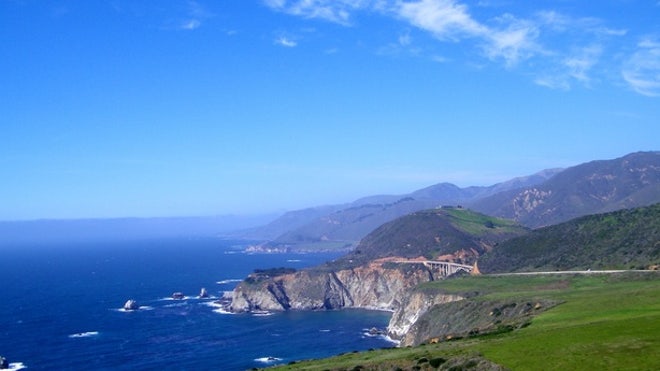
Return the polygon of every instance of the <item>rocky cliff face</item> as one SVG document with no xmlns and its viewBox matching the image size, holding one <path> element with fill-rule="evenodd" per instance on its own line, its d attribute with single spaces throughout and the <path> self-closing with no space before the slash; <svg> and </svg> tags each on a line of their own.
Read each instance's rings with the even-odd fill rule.
<svg viewBox="0 0 660 371">
<path fill-rule="evenodd" d="M 534 228 L 557 224 L 582 216 L 635 207 L 646 206 L 660 202 L 660 151 L 633 153 L 617 159 L 584 163 L 567 169 L 541 183 L 519 189 L 503 192 L 480 199 L 468 205 L 473 209 L 488 215 L 512 219 L 526 226 Z"/>
<path fill-rule="evenodd" d="M 550 300 L 487 300 L 471 299 L 448 301 L 442 302 L 442 295 L 421 295 L 429 298 L 436 297 L 437 305 L 427 306 L 425 311 L 421 313 L 399 338 L 401 346 L 415 346 L 427 342 L 437 342 L 455 338 L 477 336 L 485 334 L 506 332 L 523 327 L 529 324 L 533 316 L 557 305 L 558 302 Z M 412 313 L 405 309 L 402 313 Z"/>
<path fill-rule="evenodd" d="M 233 294 L 233 300 L 230 309 L 235 312 L 242 312 L 256 310 L 306 310 L 352 308 L 363 308 L 385 310 L 395 310 L 399 308 L 406 291 L 420 283 L 438 279 L 430 269 L 421 264 L 393 264 L 392 258 L 377 260 L 364 266 L 336 271 L 308 270 L 272 277 L 261 277 L 246 280 L 237 286 Z"/>
<path fill-rule="evenodd" d="M 234 312 L 242 312 L 260 310 L 276 311 L 289 310 L 310 310 L 352 308 L 360 308 L 395 311 L 388 327 L 388 335 L 396 340 L 402 338 L 416 321 L 434 305 L 464 299 L 457 295 L 425 295 L 421 293 L 410 293 L 410 289 L 421 283 L 443 278 L 422 264 L 400 264 L 395 262 L 397 258 L 378 259 L 368 265 L 337 271 L 306 270 L 274 277 L 253 277 L 239 284 L 234 291 L 230 310 Z"/>
<path fill-rule="evenodd" d="M 396 310 L 391 319 L 388 326 L 388 336 L 394 339 L 404 339 L 413 325 L 426 313 L 433 307 L 439 304 L 444 304 L 465 299 L 460 295 L 437 294 L 427 294 L 420 292 L 411 292 L 406 295 L 402 301 L 402 305 Z"/>
</svg>

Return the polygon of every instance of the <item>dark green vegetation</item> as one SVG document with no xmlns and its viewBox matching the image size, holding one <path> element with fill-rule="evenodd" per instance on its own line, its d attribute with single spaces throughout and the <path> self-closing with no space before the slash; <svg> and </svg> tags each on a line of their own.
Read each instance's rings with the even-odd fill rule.
<svg viewBox="0 0 660 371">
<path fill-rule="evenodd" d="M 551 300 L 538 298 L 523 300 L 519 298 L 509 299 L 510 298 L 496 299 L 470 298 L 466 300 L 462 300 L 435 306 L 421 316 L 411 328 L 406 336 L 404 345 L 417 345 L 429 342 L 452 340 L 504 333 L 528 326 L 531 322 L 532 317 L 555 306 L 558 302 Z"/>
<path fill-rule="evenodd" d="M 497 243 L 512 237 L 528 233 L 526 229 L 510 221 L 491 217 L 461 208 L 445 208 L 416 212 L 387 223 L 378 228 L 362 240 L 356 249 L 343 258 L 336 261 L 332 267 L 343 268 L 364 264 L 375 259 L 393 256 L 408 258 L 416 258 L 422 256 L 428 259 L 443 259 L 443 256 L 456 255 L 452 260 L 468 264 L 472 264 L 480 254 L 484 253 Z"/>
<path fill-rule="evenodd" d="M 486 214 L 515 220 L 522 224 L 533 228 L 561 223 L 581 216 L 612 211 L 620 209 L 651 205 L 660 202 L 660 151 L 633 153 L 617 159 L 610 160 L 594 161 L 569 168 L 540 184 L 516 190 L 503 192 L 475 201 L 469 207 Z"/>
<path fill-rule="evenodd" d="M 264 280 L 283 275 L 287 274 L 291 274 L 296 272 L 296 268 L 278 267 L 279 268 L 259 269 L 255 269 L 253 274 L 249 275 L 245 280 L 245 282 L 250 283 L 255 283 Z"/>
<path fill-rule="evenodd" d="M 507 220 L 488 216 L 474 211 L 461 208 L 445 207 L 440 210 L 441 215 L 446 215 L 453 227 L 470 235 L 478 237 L 490 238 L 498 240 L 521 234 L 526 232 L 526 230 L 511 220 Z"/>
<path fill-rule="evenodd" d="M 470 364 L 477 369 L 497 369 L 494 364 L 515 370 L 651 370 L 660 369 L 660 296 L 660 273 L 647 271 L 637 273 L 599 274 L 579 275 L 497 276 L 466 277 L 424 284 L 419 289 L 429 293 L 471 293 L 470 301 L 493 302 L 535 302 L 548 301 L 562 303 L 532 318 L 528 325 L 507 331 L 468 335 L 461 339 L 427 344 L 420 346 L 346 354 L 322 360 L 297 362 L 276 368 L 283 370 L 385 370 L 448 369 L 459 364 L 466 370 Z"/>
<path fill-rule="evenodd" d="M 503 242 L 491 252 L 479 259 L 479 268 L 483 272 L 578 270 L 597 269 L 647 269 L 652 265 L 660 265 L 660 203 L 651 206 L 583 217 L 565 223 L 536 230 L 527 235 Z"/>
</svg>

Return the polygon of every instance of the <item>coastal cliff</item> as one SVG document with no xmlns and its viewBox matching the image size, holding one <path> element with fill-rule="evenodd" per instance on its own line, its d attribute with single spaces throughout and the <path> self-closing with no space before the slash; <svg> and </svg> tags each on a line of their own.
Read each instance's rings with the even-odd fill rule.
<svg viewBox="0 0 660 371">
<path fill-rule="evenodd" d="M 433 343 L 457 338 L 478 336 L 488 334 L 506 332 L 529 325 L 532 317 L 544 311 L 557 305 L 557 301 L 542 299 L 522 299 L 508 300 L 468 298 L 464 300 L 456 300 L 442 301 L 446 295 L 430 294 L 419 294 L 423 300 L 435 299 L 435 304 L 423 306 L 420 315 L 415 317 L 410 325 L 401 332 L 396 334 L 401 346 L 414 346 L 428 342 Z M 413 308 L 404 308 L 401 314 L 411 316 Z M 390 327 L 388 331 L 392 332 L 394 328 Z M 405 324 L 410 322 L 399 322 Z M 396 320 L 393 316 L 392 321 Z"/>
<path fill-rule="evenodd" d="M 335 271 L 318 269 L 301 271 L 279 275 L 274 277 L 253 275 L 238 285 L 233 292 L 233 300 L 229 310 L 236 312 L 242 312 L 258 310 L 280 311 L 285 310 L 307 310 L 353 308 L 361 308 L 394 311 L 401 307 L 406 291 L 420 283 L 439 279 L 432 270 L 422 264 L 398 264 L 393 261 L 397 258 L 377 259 L 366 265 Z"/>
<path fill-rule="evenodd" d="M 409 293 L 402 299 L 402 304 L 393 314 L 388 325 L 388 336 L 393 339 L 398 339 L 405 340 L 410 330 L 418 321 L 422 317 L 432 308 L 440 304 L 444 304 L 456 301 L 462 301 L 464 297 L 452 294 L 430 294 L 414 291 Z M 413 341 L 407 341 L 404 345 L 408 345 Z"/>
<path fill-rule="evenodd" d="M 464 299 L 457 295 L 444 295 L 426 296 L 414 293 L 411 289 L 425 282 L 441 280 L 456 272 L 432 267 L 429 261 L 460 265 L 473 265 L 480 256 L 489 251 L 498 243 L 513 236 L 527 234 L 527 230 L 509 221 L 493 218 L 458 207 L 444 207 L 436 209 L 413 213 L 383 225 L 364 238 L 356 249 L 345 256 L 321 266 L 296 272 L 282 268 L 256 271 L 234 289 L 232 302 L 227 309 L 233 312 L 336 309 L 345 308 L 360 308 L 393 311 L 394 315 L 388 327 L 388 336 L 397 339 L 402 338 L 416 320 L 435 305 Z"/>
<path fill-rule="evenodd" d="M 430 295 L 410 290 L 420 283 L 444 279 L 424 264 L 413 261 L 402 263 L 396 258 L 377 259 L 368 265 L 336 271 L 308 270 L 281 274 L 273 277 L 261 274 L 251 276 L 236 287 L 233 293 L 233 299 L 229 309 L 234 312 L 300 310 L 311 310 L 353 308 L 359 308 L 390 311 L 394 312 L 387 329 L 387 335 L 393 339 L 402 339 L 419 318 L 436 305 L 462 300 L 463 296 L 448 294 L 438 294 Z"/>
</svg>

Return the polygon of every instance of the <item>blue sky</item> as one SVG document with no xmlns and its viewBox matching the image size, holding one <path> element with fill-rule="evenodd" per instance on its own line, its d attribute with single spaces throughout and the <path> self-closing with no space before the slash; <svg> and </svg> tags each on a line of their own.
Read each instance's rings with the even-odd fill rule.
<svg viewBox="0 0 660 371">
<path fill-rule="evenodd" d="M 660 1 L 613 0 L 592 1 L 322 0 L 135 1 L 131 0 L 0 0 L 0 220 L 56 218 L 179 216 L 262 213 L 349 201 L 372 194 L 403 194 L 444 180 L 461 186 L 486 185 L 549 168 L 570 166 L 591 160 L 615 158 L 639 150 L 660 150 Z"/>
</svg>

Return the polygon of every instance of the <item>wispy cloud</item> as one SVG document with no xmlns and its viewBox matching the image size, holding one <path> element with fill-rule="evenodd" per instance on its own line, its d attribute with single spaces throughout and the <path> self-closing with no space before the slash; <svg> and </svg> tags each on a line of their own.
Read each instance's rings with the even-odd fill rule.
<svg viewBox="0 0 660 371">
<path fill-rule="evenodd" d="M 590 86 L 593 80 L 592 73 L 593 68 L 599 63 L 602 52 L 602 46 L 595 44 L 580 48 L 576 48 L 570 52 L 556 56 L 548 56 L 557 58 L 546 69 L 538 71 L 536 76 L 533 81 L 538 85 L 553 89 L 570 90 L 573 83 L 578 82 L 585 86 Z"/>
<path fill-rule="evenodd" d="M 180 29 L 185 30 L 193 30 L 199 28 L 201 25 L 201 21 L 200 21 L 196 19 L 190 19 L 182 22 L 180 26 Z"/>
<path fill-rule="evenodd" d="M 409 32 L 408 31 L 403 34 L 399 35 L 398 40 L 399 45 L 404 46 L 404 47 L 407 46 L 411 45 L 412 41 L 412 39 Z"/>
<path fill-rule="evenodd" d="M 396 40 L 385 45 L 377 49 L 377 54 L 382 55 L 390 55 L 392 56 L 400 54 L 418 55 L 420 53 L 420 49 L 414 45 L 410 30 L 406 29 L 404 32 L 400 33 Z"/>
<path fill-rule="evenodd" d="M 394 11 L 398 16 L 407 21 L 414 26 L 430 32 L 437 38 L 445 40 L 458 40 L 465 37 L 471 37 L 486 33 L 487 29 L 482 25 L 474 20 L 469 14 L 466 5 L 458 4 L 452 0 L 423 0 L 415 2 L 406 2 L 398 1 Z"/>
<path fill-rule="evenodd" d="M 522 60 L 528 59 L 541 52 L 541 47 L 536 43 L 540 32 L 538 28 L 533 22 L 524 20 L 519 20 L 508 13 L 498 19 L 498 23 L 502 25 L 501 29 L 494 28 L 490 28 L 483 36 L 485 40 L 484 50 L 489 59 L 494 60 L 502 59 L 507 67 L 512 67 L 518 64 Z"/>
<path fill-rule="evenodd" d="M 623 78 L 633 90 L 643 95 L 655 97 L 660 96 L 660 41 L 653 38 L 645 38 L 638 43 L 636 51 L 629 57 L 624 65 L 622 73 Z"/>
<path fill-rule="evenodd" d="M 511 71 L 517 71 L 531 77 L 532 81 L 538 85 L 554 89 L 570 90 L 574 85 L 590 87 L 597 83 L 610 80 L 614 70 L 621 69 L 621 50 L 626 50 L 619 40 L 630 40 L 629 31 L 623 28 L 611 27 L 603 20 L 595 17 L 576 17 L 553 10 L 540 10 L 521 17 L 504 11 L 512 8 L 510 3 L 499 1 L 480 1 L 473 4 L 475 12 L 462 0 L 262 0 L 264 4 L 273 10 L 309 19 L 320 19 L 351 27 L 358 12 L 367 12 L 400 21 L 413 30 L 430 34 L 438 43 L 454 44 L 461 48 L 469 59 L 462 61 L 468 65 L 496 63 Z M 623 66 L 622 78 L 635 91 L 641 94 L 652 96 L 660 95 L 660 47 L 657 42 L 647 40 L 638 44 Z M 425 47 L 429 58 L 442 62 L 457 62 L 461 59 L 443 57 L 438 58 L 433 45 L 416 42 L 412 48 L 414 33 L 408 29 L 389 44 L 376 49 L 379 55 L 393 55 L 410 50 L 415 55 L 422 55 Z M 278 38 L 278 44 L 291 47 L 296 46 L 296 41 L 286 38 Z M 493 11 L 502 10 L 501 14 L 493 16 Z M 488 8 L 487 16 L 480 11 Z"/>
<path fill-rule="evenodd" d="M 398 1 L 395 10 L 396 16 L 408 22 L 418 28 L 429 32 L 438 40 L 458 42 L 464 39 L 478 40 L 485 56 L 492 60 L 503 60 L 506 66 L 515 66 L 520 60 L 528 58 L 535 54 L 538 49 L 535 41 L 538 36 L 538 30 L 531 22 L 519 20 L 508 13 L 495 20 L 498 27 L 490 26 L 478 21 L 471 15 L 467 6 L 454 0 L 422 0 L 414 2 L 406 2 Z"/>
<path fill-rule="evenodd" d="M 581 82 L 586 83 L 590 81 L 589 73 L 592 68 L 599 60 L 602 53 L 602 47 L 599 45 L 591 45 L 579 50 L 574 54 L 567 57 L 563 60 L 563 64 L 566 68 L 569 76 Z"/>
<path fill-rule="evenodd" d="M 275 41 L 276 44 L 279 45 L 290 48 L 295 47 L 298 45 L 297 42 L 284 36 L 279 36 Z"/>
<path fill-rule="evenodd" d="M 202 22 L 214 16 L 214 14 L 210 12 L 204 7 L 196 1 L 187 1 L 187 18 L 180 22 L 178 28 L 181 30 L 185 30 L 189 31 L 197 29 L 202 25 Z"/>
<path fill-rule="evenodd" d="M 370 7 L 380 1 L 374 0 L 263 0 L 264 4 L 272 9 L 293 15 L 300 16 L 306 18 L 316 18 L 345 25 L 350 24 L 351 15 L 353 11 Z"/>
</svg>

